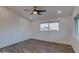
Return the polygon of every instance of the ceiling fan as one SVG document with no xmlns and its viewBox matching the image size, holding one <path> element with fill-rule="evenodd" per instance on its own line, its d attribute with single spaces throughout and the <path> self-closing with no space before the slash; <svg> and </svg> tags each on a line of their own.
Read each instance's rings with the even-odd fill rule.
<svg viewBox="0 0 79 59">
<path fill-rule="evenodd" d="M 31 15 L 38 15 L 36 14 L 41 15 L 40 11 L 41 12 L 46 12 L 46 10 L 39 10 L 36 5 L 35 7 L 34 5 L 33 10 L 24 9 L 24 11 L 32 11 Z"/>
</svg>

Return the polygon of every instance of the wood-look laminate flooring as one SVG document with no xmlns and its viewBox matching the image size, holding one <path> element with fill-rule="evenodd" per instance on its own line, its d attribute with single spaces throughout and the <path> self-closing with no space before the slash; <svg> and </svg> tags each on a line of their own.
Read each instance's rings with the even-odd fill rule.
<svg viewBox="0 0 79 59">
<path fill-rule="evenodd" d="M 74 52 L 71 46 L 69 45 L 62 44 L 51 42 L 44 41 L 32 39 L 28 39 L 30 40 L 26 40 L 22 42 L 20 42 L 16 44 L 6 47 L 0 49 L 0 52 L 3 53 L 73 53 Z"/>
</svg>

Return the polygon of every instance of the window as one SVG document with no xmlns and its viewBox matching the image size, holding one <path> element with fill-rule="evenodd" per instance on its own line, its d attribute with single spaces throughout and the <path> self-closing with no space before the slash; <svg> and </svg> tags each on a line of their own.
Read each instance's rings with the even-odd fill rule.
<svg viewBox="0 0 79 59">
<path fill-rule="evenodd" d="M 53 23 L 49 23 L 49 30 L 51 30 L 58 31 L 59 29 L 59 23 L 57 22 Z"/>
<path fill-rule="evenodd" d="M 40 26 L 40 31 L 59 31 L 59 22 L 50 22 L 46 23 L 41 23 Z"/>
<path fill-rule="evenodd" d="M 77 24 L 78 28 L 78 34 L 79 32 L 79 18 L 78 21 L 78 26 Z"/>
<path fill-rule="evenodd" d="M 75 31 L 76 33 L 74 34 L 79 34 L 79 15 L 78 15 L 74 18 L 75 20 Z"/>
<path fill-rule="evenodd" d="M 48 23 L 41 23 L 40 26 L 40 31 L 48 31 Z"/>
</svg>

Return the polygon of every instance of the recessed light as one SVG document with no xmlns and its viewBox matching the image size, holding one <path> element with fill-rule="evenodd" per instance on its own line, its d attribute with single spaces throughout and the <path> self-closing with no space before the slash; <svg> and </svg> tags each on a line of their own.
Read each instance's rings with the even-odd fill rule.
<svg viewBox="0 0 79 59">
<path fill-rule="evenodd" d="M 60 12 L 62 11 L 58 10 L 58 14 L 62 13 Z"/>
</svg>

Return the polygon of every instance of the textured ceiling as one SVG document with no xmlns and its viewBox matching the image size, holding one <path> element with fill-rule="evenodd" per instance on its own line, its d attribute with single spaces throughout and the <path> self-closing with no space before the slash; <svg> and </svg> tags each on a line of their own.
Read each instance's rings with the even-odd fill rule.
<svg viewBox="0 0 79 59">
<path fill-rule="evenodd" d="M 35 20 L 46 19 L 50 19 L 58 17 L 71 16 L 75 7 L 73 6 L 38 6 L 37 5 L 38 9 L 43 9 L 47 11 L 48 12 L 41 12 L 42 15 L 30 15 L 31 11 L 24 11 L 24 9 L 27 9 L 32 10 L 33 8 L 33 6 L 8 6 L 7 8 L 15 12 L 16 12 L 24 17 L 29 18 L 27 19 Z M 62 11 L 60 12 L 62 13 L 58 14 L 58 10 Z"/>
</svg>

